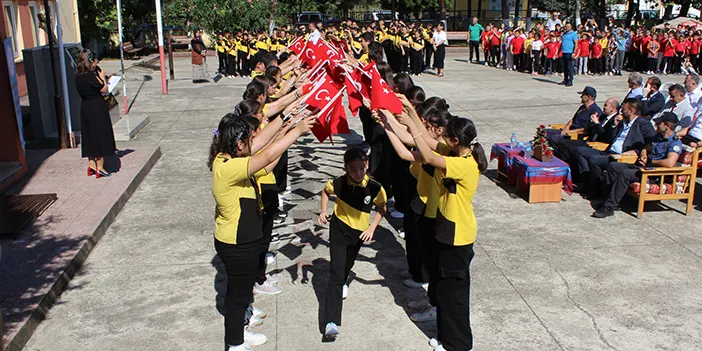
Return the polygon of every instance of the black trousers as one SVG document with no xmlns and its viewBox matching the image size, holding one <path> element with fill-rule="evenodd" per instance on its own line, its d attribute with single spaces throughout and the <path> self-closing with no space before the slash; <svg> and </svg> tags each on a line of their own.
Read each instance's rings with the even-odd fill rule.
<svg viewBox="0 0 702 351">
<path fill-rule="evenodd" d="M 476 61 L 479 61 L 479 41 L 469 41 L 469 61 L 473 61 L 473 53 L 475 53 Z"/>
<path fill-rule="evenodd" d="M 255 241 L 250 243 L 233 245 L 225 243 L 215 239 L 215 248 L 218 256 L 224 262 L 228 280 L 225 304 L 225 341 L 226 345 L 240 345 L 244 343 L 244 327 L 246 323 L 246 312 L 249 305 L 253 299 L 253 287 L 255 282 L 258 269 L 258 264 L 259 242 Z"/>
<path fill-rule="evenodd" d="M 226 55 L 227 57 L 226 74 L 232 76 L 236 75 L 236 71 L 235 67 L 237 62 L 237 57 L 232 55 Z"/>
<path fill-rule="evenodd" d="M 405 236 L 406 255 L 408 267 L 408 272 L 412 275 L 412 279 L 416 282 L 424 282 L 421 249 L 421 244 L 419 240 L 420 231 L 418 227 L 421 216 L 412 211 L 404 212 L 403 225 Z"/>
<path fill-rule="evenodd" d="M 532 72 L 539 73 L 541 70 L 541 51 L 539 50 L 532 50 Z"/>
<path fill-rule="evenodd" d="M 523 54 L 513 54 L 514 62 L 517 71 L 522 72 L 524 72 L 525 66 L 525 54 L 521 53 Z"/>
<path fill-rule="evenodd" d="M 410 73 L 410 68 L 409 63 L 410 55 L 408 51 L 411 51 L 411 49 L 406 49 L 404 55 L 400 52 L 399 51 L 398 55 L 400 62 L 400 72 Z"/>
<path fill-rule="evenodd" d="M 417 50 L 411 49 L 410 52 L 410 59 L 411 73 L 414 74 L 421 74 L 423 71 L 424 67 L 424 62 L 422 52 L 422 50 Z"/>
<path fill-rule="evenodd" d="M 673 58 L 673 62 L 672 64 L 673 70 L 669 72 L 671 73 L 677 73 L 681 72 L 682 59 L 682 55 L 684 54 L 680 54 L 676 53 L 676 54 Z"/>
<path fill-rule="evenodd" d="M 342 292 L 343 286 L 346 282 L 360 250 L 363 244 L 361 240 L 354 244 L 339 243 L 332 239 L 332 235 L 330 232 L 330 258 L 331 262 L 329 279 L 326 292 L 325 303 L 325 323 L 332 322 L 337 325 L 341 325 L 342 306 L 343 301 Z M 330 223 L 330 231 L 335 230 L 333 223 Z M 331 219 L 339 221 L 335 217 Z"/>
<path fill-rule="evenodd" d="M 675 73 L 674 66 L 674 58 L 672 57 L 664 57 L 664 61 L 665 72 L 670 73 Z M 663 69 L 660 70 L 663 71 Z"/>
<path fill-rule="evenodd" d="M 578 165 L 579 178 L 586 182 L 589 178 L 589 185 L 596 188 L 600 185 L 600 181 L 602 176 L 602 169 L 607 167 L 612 159 L 611 154 L 606 152 L 594 149 L 588 146 L 584 146 L 576 149 L 575 157 Z"/>
<path fill-rule="evenodd" d="M 412 199 L 409 195 L 411 189 L 408 188 L 407 181 L 409 176 L 409 162 L 401 159 L 394 150 L 390 143 L 388 151 L 388 158 L 390 159 L 389 172 L 391 175 L 390 179 L 394 198 L 395 200 L 395 209 L 404 214 L 411 211 L 409 205 Z"/>
<path fill-rule="evenodd" d="M 648 60 L 648 70 L 654 72 L 654 73 L 657 72 L 657 66 L 656 68 L 657 62 L 657 58 L 651 57 L 649 57 Z"/>
<path fill-rule="evenodd" d="M 373 141 L 373 131 L 377 123 L 373 120 L 371 111 L 365 106 L 361 106 L 358 113 L 360 121 L 361 120 L 364 139 L 367 144 L 371 145 Z"/>
<path fill-rule="evenodd" d="M 394 180 L 394 171 L 391 165 L 392 158 L 396 153 L 382 127 L 373 121 L 375 125 L 373 129 L 372 143 L 370 145 L 369 172 L 375 180 L 381 184 L 385 190 L 388 198 L 395 196 L 395 189 L 393 188 Z"/>
<path fill-rule="evenodd" d="M 288 166 L 288 150 L 286 150 L 281 156 L 280 160 L 276 165 L 273 170 L 276 180 L 276 185 L 278 193 L 282 193 L 286 191 L 287 186 Z"/>
<path fill-rule="evenodd" d="M 591 72 L 594 74 L 598 74 L 602 73 L 601 62 L 602 61 L 598 58 L 592 58 L 592 59 L 588 61 L 591 63 Z"/>
<path fill-rule="evenodd" d="M 272 233 L 275 217 L 278 211 L 278 194 L 276 185 L 272 184 L 261 184 L 261 197 L 265 211 L 262 220 L 262 236 L 259 240 L 260 248 L 258 259 L 259 265 L 256 283 L 263 284 L 267 279 L 266 274 L 267 266 L 265 258 L 269 250 L 272 237 Z"/>
<path fill-rule="evenodd" d="M 419 242 L 421 246 L 421 257 L 423 265 L 423 269 L 428 277 L 428 295 L 431 306 L 438 306 L 437 294 L 438 272 L 438 257 L 435 225 L 436 225 L 436 219 L 423 216 L 420 216 L 418 223 L 419 233 Z"/>
<path fill-rule="evenodd" d="M 222 52 L 217 52 L 218 56 L 219 63 L 218 70 L 219 73 L 225 73 L 227 68 L 227 54 Z"/>
<path fill-rule="evenodd" d="M 432 60 L 432 56 L 434 53 L 433 45 L 426 45 L 425 48 L 425 60 L 424 69 L 426 69 L 433 68 L 431 58 Z"/>
<path fill-rule="evenodd" d="M 437 286 L 437 317 L 438 339 L 447 351 L 464 351 L 473 349 L 473 340 L 470 319 L 470 264 L 474 256 L 473 244 L 462 246 L 452 246 L 437 242 L 438 262 L 438 268 L 439 274 Z"/>
<path fill-rule="evenodd" d="M 616 162 L 612 162 L 607 167 L 606 183 L 611 187 L 609 195 L 604 205 L 605 207 L 616 208 L 621 200 L 626 194 L 631 183 L 641 180 L 641 172 L 639 166 Z M 645 184 L 642 184 L 642 191 L 645 191 Z"/>
<path fill-rule="evenodd" d="M 439 45 L 437 48 L 435 57 L 434 62 L 434 67 L 438 69 L 442 69 L 444 68 L 444 64 L 446 53 L 445 48 L 447 48 L 443 45 Z"/>
<path fill-rule="evenodd" d="M 490 47 L 490 61 L 496 68 L 500 61 L 500 49 L 499 45 L 494 45 Z"/>
<path fill-rule="evenodd" d="M 240 75 L 250 75 L 250 73 L 249 60 L 247 59 L 248 53 L 243 51 L 238 51 L 238 63 L 240 71 L 239 72 Z"/>
<path fill-rule="evenodd" d="M 564 81 L 569 84 L 573 84 L 574 70 L 573 61 L 572 57 L 572 53 L 563 53 L 562 58 L 562 66 L 564 77 Z"/>
</svg>

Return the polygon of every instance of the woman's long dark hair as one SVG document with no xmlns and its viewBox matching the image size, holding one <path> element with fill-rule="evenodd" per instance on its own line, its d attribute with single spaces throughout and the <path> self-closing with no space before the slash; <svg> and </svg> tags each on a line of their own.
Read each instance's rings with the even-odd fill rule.
<svg viewBox="0 0 702 351">
<path fill-rule="evenodd" d="M 465 147 L 469 147 L 474 158 L 478 165 L 478 169 L 482 174 L 487 168 L 488 164 L 486 155 L 482 146 L 475 140 L 477 137 L 477 130 L 474 124 L 470 119 L 457 117 L 448 123 L 446 130 L 446 135 L 450 138 L 456 138 L 458 141 L 460 146 Z"/>
<path fill-rule="evenodd" d="M 228 154 L 232 157 L 237 157 L 238 147 L 238 141 L 243 140 L 248 140 L 251 134 L 252 130 L 248 122 L 242 118 L 231 113 L 227 113 L 221 120 L 217 129 L 214 131 L 212 143 L 210 147 L 210 152 L 208 164 L 208 168 L 212 171 L 212 166 L 215 159 L 219 153 L 224 153 Z"/>
<path fill-rule="evenodd" d="M 406 94 L 407 90 L 408 90 L 415 85 L 411 77 L 406 73 L 402 72 L 395 75 L 393 79 L 394 87 L 394 92 L 402 94 Z"/>
<path fill-rule="evenodd" d="M 243 116 L 250 115 L 252 116 L 259 112 L 261 108 L 261 104 L 258 100 L 252 99 L 245 99 L 236 105 L 233 112 L 234 116 Z"/>
<path fill-rule="evenodd" d="M 94 54 L 90 50 L 86 49 L 81 51 L 76 68 L 79 75 L 82 74 L 93 71 L 92 63 L 94 59 Z"/>
<path fill-rule="evenodd" d="M 436 97 L 431 97 L 425 100 L 421 107 L 426 108 L 433 107 L 439 110 L 448 110 L 449 106 L 445 99 L 438 97 L 434 96 Z"/>
<path fill-rule="evenodd" d="M 390 88 L 394 91 L 393 71 L 391 67 L 388 63 L 384 62 L 378 62 L 377 64 L 376 62 L 376 67 L 380 75 L 388 84 Z"/>
<path fill-rule="evenodd" d="M 264 84 L 260 82 L 252 81 L 247 86 L 243 94 L 243 99 L 256 99 L 260 96 L 263 95 L 267 97 L 267 90 Z"/>
<path fill-rule="evenodd" d="M 374 61 L 377 63 L 383 62 L 384 56 L 384 50 L 381 44 L 376 42 L 371 42 L 368 47 L 368 56 L 370 60 L 370 61 Z"/>
<path fill-rule="evenodd" d="M 446 127 L 451 121 L 455 119 L 455 118 L 449 111 L 445 110 L 439 110 L 433 109 L 433 112 L 429 113 L 424 116 L 425 120 L 433 125 L 438 128 L 442 127 Z"/>
</svg>

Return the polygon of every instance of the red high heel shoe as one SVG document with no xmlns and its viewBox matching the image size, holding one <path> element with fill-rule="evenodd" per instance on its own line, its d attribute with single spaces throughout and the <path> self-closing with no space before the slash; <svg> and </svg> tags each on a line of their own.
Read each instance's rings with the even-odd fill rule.
<svg viewBox="0 0 702 351">
<path fill-rule="evenodd" d="M 97 174 L 96 170 L 92 169 L 93 168 L 88 167 L 87 172 L 87 176 L 92 176 Z"/>
<path fill-rule="evenodd" d="M 96 179 L 98 179 L 102 177 L 109 177 L 113 174 L 109 173 L 106 173 L 98 170 L 96 174 L 95 173 Z"/>
</svg>

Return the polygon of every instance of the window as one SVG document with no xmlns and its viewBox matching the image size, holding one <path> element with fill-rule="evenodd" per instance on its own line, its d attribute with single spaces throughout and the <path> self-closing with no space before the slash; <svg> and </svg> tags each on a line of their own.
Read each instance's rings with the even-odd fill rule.
<svg viewBox="0 0 702 351">
<path fill-rule="evenodd" d="M 35 46 L 41 46 L 41 40 L 39 22 L 38 16 L 37 7 L 35 2 L 29 2 L 29 8 L 32 24 L 32 33 L 34 40 Z"/>
<path fill-rule="evenodd" d="M 20 50 L 18 45 L 17 30 L 16 13 L 12 2 L 5 1 L 1 4 L 3 4 L 3 12 L 6 28 L 7 35 L 11 39 L 14 56 L 16 59 L 19 55 Z"/>
</svg>

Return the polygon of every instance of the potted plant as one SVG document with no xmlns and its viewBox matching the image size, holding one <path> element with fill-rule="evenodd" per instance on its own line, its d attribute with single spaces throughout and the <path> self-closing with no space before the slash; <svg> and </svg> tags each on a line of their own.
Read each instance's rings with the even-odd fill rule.
<svg viewBox="0 0 702 351">
<path fill-rule="evenodd" d="M 552 162 L 554 154 L 553 149 L 547 139 L 546 134 L 546 126 L 540 125 L 537 129 L 536 135 L 533 140 L 533 146 L 534 158 L 542 162 Z"/>
</svg>

